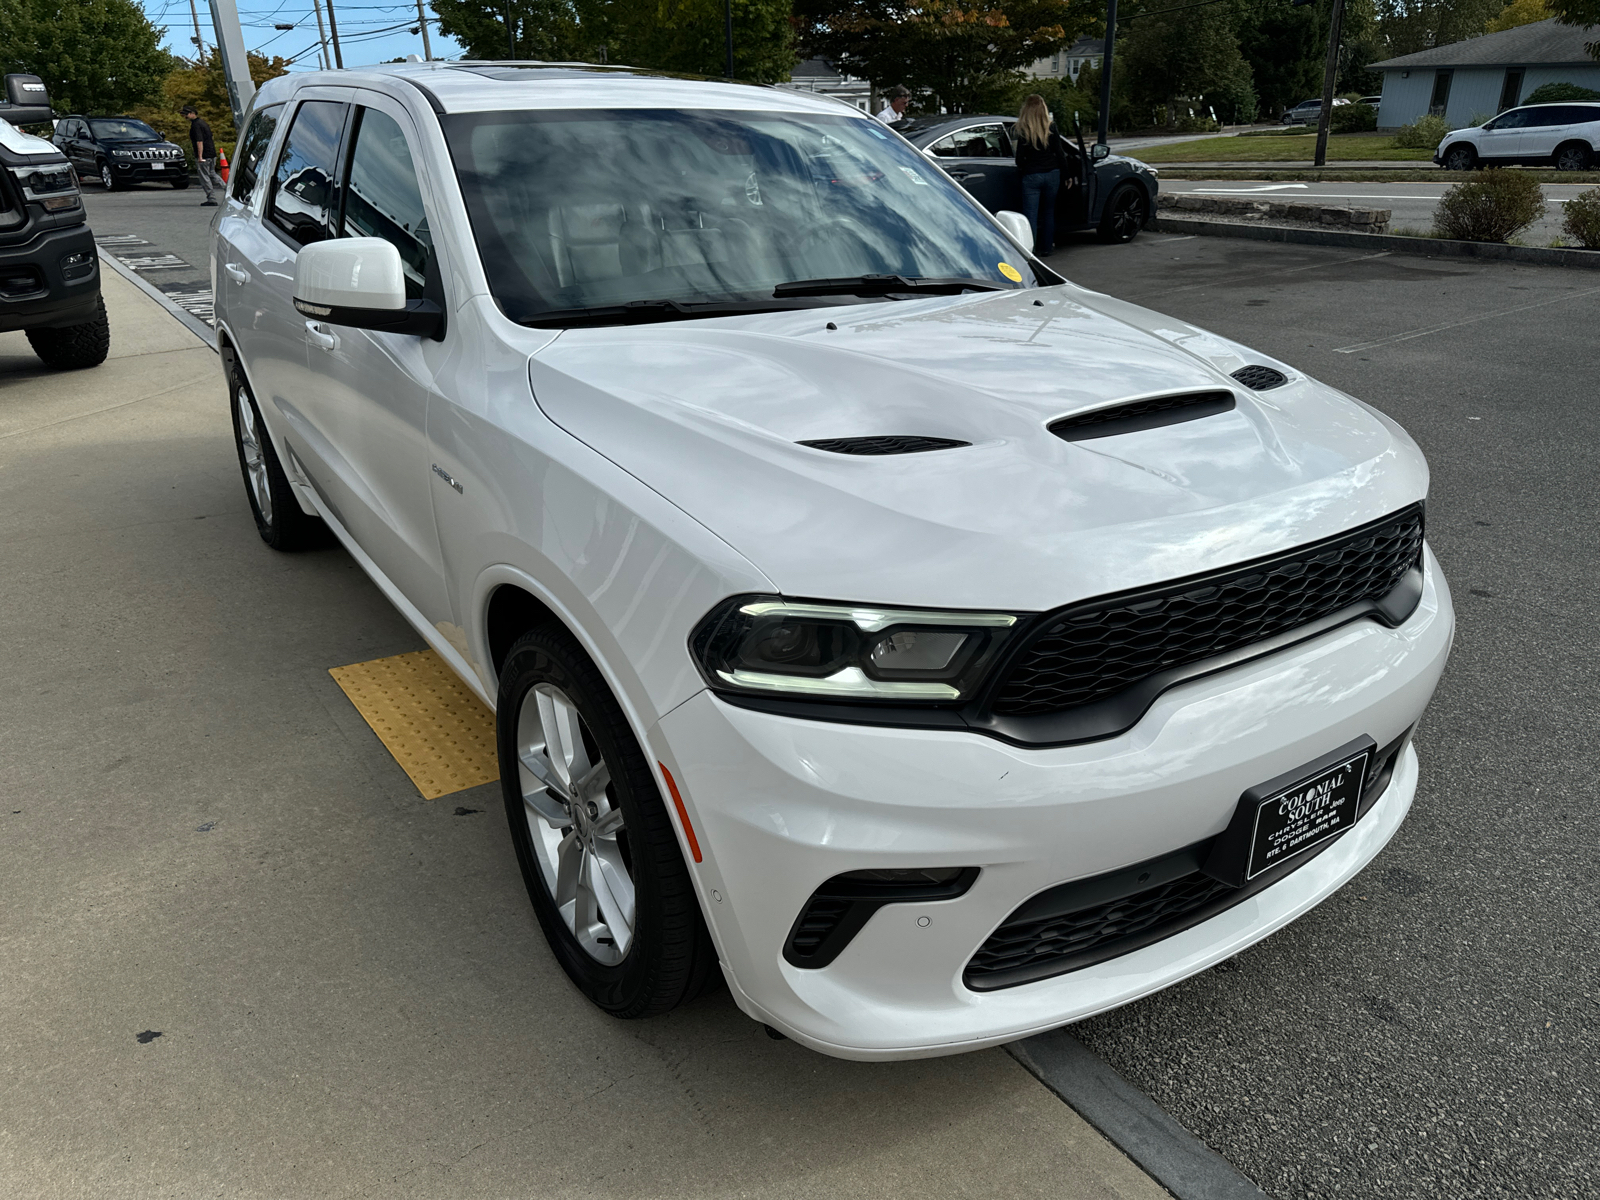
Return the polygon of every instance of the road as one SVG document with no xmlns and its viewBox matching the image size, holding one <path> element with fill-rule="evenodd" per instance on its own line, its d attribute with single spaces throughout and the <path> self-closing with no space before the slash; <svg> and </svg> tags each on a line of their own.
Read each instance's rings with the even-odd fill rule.
<svg viewBox="0 0 1600 1200">
<path fill-rule="evenodd" d="M 197 183 L 182 191 L 156 185 L 144 185 L 118 192 L 108 192 L 93 182 L 86 182 L 83 193 L 88 218 L 102 253 L 114 255 L 189 312 L 210 324 L 212 320 L 212 283 L 209 272 L 209 232 L 213 218 L 221 207 L 201 207 L 204 195 Z"/>
<path fill-rule="evenodd" d="M 1414 809 L 1393 843 L 1362 875 L 1315 911 L 1232 962 L 1158 995 L 1075 1027 L 1081 1039 L 1278 1198 L 1592 1197 L 1600 1166 L 1597 1066 L 1600 1061 L 1600 890 L 1593 885 L 1600 837 L 1596 623 L 1600 623 L 1600 505 L 1593 482 L 1600 423 L 1591 376 L 1600 309 L 1600 279 L 1591 272 L 1146 233 L 1126 248 L 1077 243 L 1050 260 L 1076 281 L 1205 327 L 1296 365 L 1393 415 L 1430 457 L 1429 537 L 1452 584 L 1460 624 L 1452 662 L 1417 738 L 1423 778 Z"/>
<path fill-rule="evenodd" d="M 1452 184 L 1408 182 L 1385 183 L 1307 182 L 1276 183 L 1233 180 L 1174 180 L 1163 178 L 1159 186 L 1164 193 L 1264 199 L 1306 200 L 1328 205 L 1385 208 L 1392 210 L 1391 233 L 1404 230 L 1431 231 L 1437 201 Z M 1546 216 L 1516 236 L 1519 242 L 1541 247 L 1561 237 L 1562 204 L 1593 186 L 1546 184 L 1542 186 L 1547 201 Z"/>
</svg>

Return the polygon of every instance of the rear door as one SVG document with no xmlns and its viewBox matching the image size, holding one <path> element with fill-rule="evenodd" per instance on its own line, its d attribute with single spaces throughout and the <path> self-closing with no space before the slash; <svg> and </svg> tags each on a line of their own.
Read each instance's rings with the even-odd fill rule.
<svg viewBox="0 0 1600 1200">
<path fill-rule="evenodd" d="M 1019 210 L 1021 206 L 1020 182 L 1017 176 L 1012 146 L 1002 123 L 997 121 L 969 126 L 946 135 L 930 145 L 928 151 L 950 175 L 989 211 Z"/>
<path fill-rule="evenodd" d="M 1553 155 L 1558 144 L 1565 139 L 1569 128 L 1569 107 L 1562 105 L 1539 105 L 1524 110 L 1528 115 L 1524 128 L 1519 154 L 1524 160 L 1547 160 Z"/>
</svg>

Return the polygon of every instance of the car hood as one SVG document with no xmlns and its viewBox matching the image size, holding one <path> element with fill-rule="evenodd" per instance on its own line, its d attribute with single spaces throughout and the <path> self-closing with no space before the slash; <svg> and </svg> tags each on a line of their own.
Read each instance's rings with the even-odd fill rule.
<svg viewBox="0 0 1600 1200">
<path fill-rule="evenodd" d="M 879 603 L 1033 610 L 1233 564 L 1342 531 L 1418 500 L 1426 493 L 1426 464 L 1405 431 L 1375 411 L 1270 359 L 1180 321 L 1070 286 L 653 325 L 566 331 L 530 358 L 531 384 L 539 407 L 562 428 L 627 470 L 729 542 L 789 595 Z M 1086 441 L 1063 441 L 1046 427 L 1058 418 L 1136 398 L 1222 387 L 1235 392 L 1235 410 L 1185 423 Z M 963 448 L 887 456 L 839 455 L 797 444 L 803 440 L 890 434 L 931 436 L 972 443 Z M 1228 373 L 1249 362 L 1278 366 L 1290 380 L 1260 394 L 1238 385 Z"/>
</svg>

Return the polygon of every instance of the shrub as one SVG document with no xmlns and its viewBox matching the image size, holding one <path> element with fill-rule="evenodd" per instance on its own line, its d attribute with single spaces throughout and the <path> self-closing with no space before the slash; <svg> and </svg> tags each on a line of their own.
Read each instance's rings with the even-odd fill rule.
<svg viewBox="0 0 1600 1200">
<path fill-rule="evenodd" d="M 1566 82 L 1547 83 L 1536 89 L 1521 101 L 1522 105 L 1555 102 L 1600 100 L 1600 91 L 1596 91 Z"/>
<path fill-rule="evenodd" d="M 1593 188 L 1566 202 L 1562 227 L 1563 233 L 1584 248 L 1600 250 L 1600 188 Z"/>
<path fill-rule="evenodd" d="M 1396 131 L 1393 141 L 1396 147 L 1411 149 L 1436 149 L 1452 127 L 1441 117 L 1425 113 L 1410 124 L 1402 126 Z"/>
<path fill-rule="evenodd" d="M 1196 116 L 1190 115 L 1177 118 L 1173 125 L 1174 131 L 1180 133 L 1196 133 L 1217 132 L 1221 128 L 1219 123 L 1205 116 Z"/>
<path fill-rule="evenodd" d="M 1434 216 L 1435 231 L 1440 237 L 1479 242 L 1503 242 L 1541 217 L 1546 207 L 1541 187 L 1535 178 L 1523 172 L 1505 169 L 1476 172 L 1474 178 L 1450 188 L 1440 200 Z"/>
<path fill-rule="evenodd" d="M 1377 126 L 1377 111 L 1368 105 L 1353 103 L 1334 107 L 1330 115 L 1330 132 L 1338 134 L 1356 133 L 1374 131 Z"/>
</svg>

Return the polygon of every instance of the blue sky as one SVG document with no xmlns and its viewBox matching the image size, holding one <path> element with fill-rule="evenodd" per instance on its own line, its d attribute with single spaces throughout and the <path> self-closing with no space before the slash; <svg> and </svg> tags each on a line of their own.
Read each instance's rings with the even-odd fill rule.
<svg viewBox="0 0 1600 1200">
<path fill-rule="evenodd" d="M 345 66 L 349 67 L 379 62 L 410 54 L 422 55 L 422 37 L 409 31 L 418 25 L 415 0 L 333 0 Z M 319 69 L 317 23 L 311 0 L 237 0 L 246 47 L 251 51 L 294 59 L 290 69 Z M 158 27 L 166 26 L 165 47 L 173 53 L 192 58 L 194 29 L 189 0 L 141 0 L 147 16 Z M 455 57 L 462 53 L 459 44 L 438 35 L 436 26 L 429 25 L 434 58 Z M 207 0 L 193 0 L 199 16 L 201 36 L 209 49 L 215 42 Z M 276 30 L 275 24 L 294 24 L 291 31 Z M 424 0 L 424 11 L 432 21 L 433 11 Z"/>
</svg>

